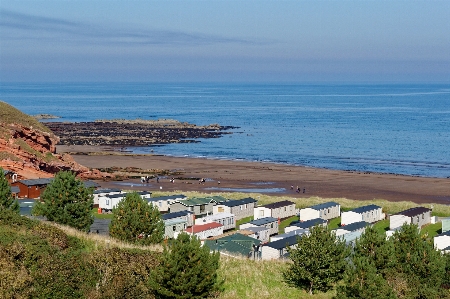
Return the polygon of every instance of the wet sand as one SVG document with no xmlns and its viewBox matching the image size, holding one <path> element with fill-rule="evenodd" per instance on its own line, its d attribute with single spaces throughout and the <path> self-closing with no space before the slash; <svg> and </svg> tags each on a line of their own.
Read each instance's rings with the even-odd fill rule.
<svg viewBox="0 0 450 299">
<path fill-rule="evenodd" d="M 317 196 L 325 198 L 345 198 L 359 200 L 383 199 L 391 201 L 410 201 L 418 203 L 433 203 L 450 204 L 450 179 L 416 177 L 400 175 L 339 171 L 271 163 L 219 160 L 196 158 L 185 158 L 151 155 L 97 155 L 73 154 L 73 158 L 79 163 L 90 168 L 124 167 L 137 167 L 144 171 L 153 170 L 167 170 L 180 172 L 179 177 L 188 178 L 205 178 L 206 182 L 202 184 L 195 180 L 176 180 L 172 183 L 166 178 L 161 178 L 158 184 L 155 179 L 150 180 L 148 184 L 141 184 L 139 179 L 133 179 L 117 182 L 99 182 L 102 187 L 119 187 L 125 189 L 131 185 L 138 190 L 159 190 L 160 186 L 165 191 L 179 190 L 184 191 L 218 192 L 243 191 L 297 197 L 306 197 Z M 97 147 L 70 147 L 58 146 L 58 152 L 99 152 L 105 150 Z M 295 190 L 297 186 L 302 190 L 299 194 Z"/>
</svg>

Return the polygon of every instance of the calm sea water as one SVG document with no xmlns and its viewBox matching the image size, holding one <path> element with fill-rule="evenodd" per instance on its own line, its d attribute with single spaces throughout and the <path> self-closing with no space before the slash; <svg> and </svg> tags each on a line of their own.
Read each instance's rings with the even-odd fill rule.
<svg viewBox="0 0 450 299">
<path fill-rule="evenodd" d="M 129 119 L 141 118 L 146 119 L 170 118 L 202 125 L 214 123 L 241 127 L 232 134 L 216 139 L 202 139 L 201 143 L 176 144 L 147 148 L 132 148 L 134 152 L 164 154 L 169 155 L 257 161 L 267 161 L 332 169 L 390 173 L 434 177 L 450 177 L 450 85 L 300 85 L 240 84 L 153 84 L 138 83 L 38 84 L 0 83 L 0 99 L 29 114 L 47 113 L 62 116 L 61 121 L 87 121 L 118 118 Z"/>
</svg>

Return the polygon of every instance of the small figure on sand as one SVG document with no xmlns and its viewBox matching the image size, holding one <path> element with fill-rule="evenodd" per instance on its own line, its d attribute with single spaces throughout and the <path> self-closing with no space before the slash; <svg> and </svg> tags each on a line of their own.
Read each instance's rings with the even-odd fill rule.
<svg viewBox="0 0 450 299">
<path fill-rule="evenodd" d="M 156 177 L 156 180 L 158 184 L 159 182 L 159 177 Z"/>
<path fill-rule="evenodd" d="M 305 187 L 304 189 L 303 187 L 303 193 L 307 192 L 306 191 Z"/>
<path fill-rule="evenodd" d="M 218 181 L 218 185 L 220 185 L 220 181 Z"/>
<path fill-rule="evenodd" d="M 301 191 L 300 187 L 297 186 L 296 191 L 298 193 L 300 193 L 300 189 Z"/>
<path fill-rule="evenodd" d="M 294 186 L 292 184 L 290 188 L 292 191 L 294 188 Z"/>
</svg>

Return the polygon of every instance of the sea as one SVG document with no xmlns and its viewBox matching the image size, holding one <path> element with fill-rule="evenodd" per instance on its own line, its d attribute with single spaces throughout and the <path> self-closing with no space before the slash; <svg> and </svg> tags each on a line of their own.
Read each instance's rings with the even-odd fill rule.
<svg viewBox="0 0 450 299">
<path fill-rule="evenodd" d="M 302 84 L 186 83 L 10 83 L 0 82 L 0 99 L 28 114 L 51 114 L 61 117 L 58 121 L 82 122 L 103 119 L 174 119 L 199 125 L 216 124 L 239 127 L 220 138 L 200 139 L 198 143 L 184 143 L 125 149 L 131 152 L 160 154 L 173 156 L 269 162 L 346 171 L 387 173 L 413 176 L 450 178 L 450 84 Z"/>
</svg>

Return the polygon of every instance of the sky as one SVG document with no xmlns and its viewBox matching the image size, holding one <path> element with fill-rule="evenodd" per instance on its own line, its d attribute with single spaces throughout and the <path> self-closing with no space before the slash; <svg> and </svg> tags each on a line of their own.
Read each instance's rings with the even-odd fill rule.
<svg viewBox="0 0 450 299">
<path fill-rule="evenodd" d="M 0 5 L 0 81 L 5 82 L 287 82 L 350 83 L 357 82 L 394 83 L 422 82 L 450 83 L 450 1 L 344 1 L 245 1 L 227 1 L 219 0 L 197 1 L 79 0 L 35 0 L 31 1 L 1 0 Z"/>
</svg>

